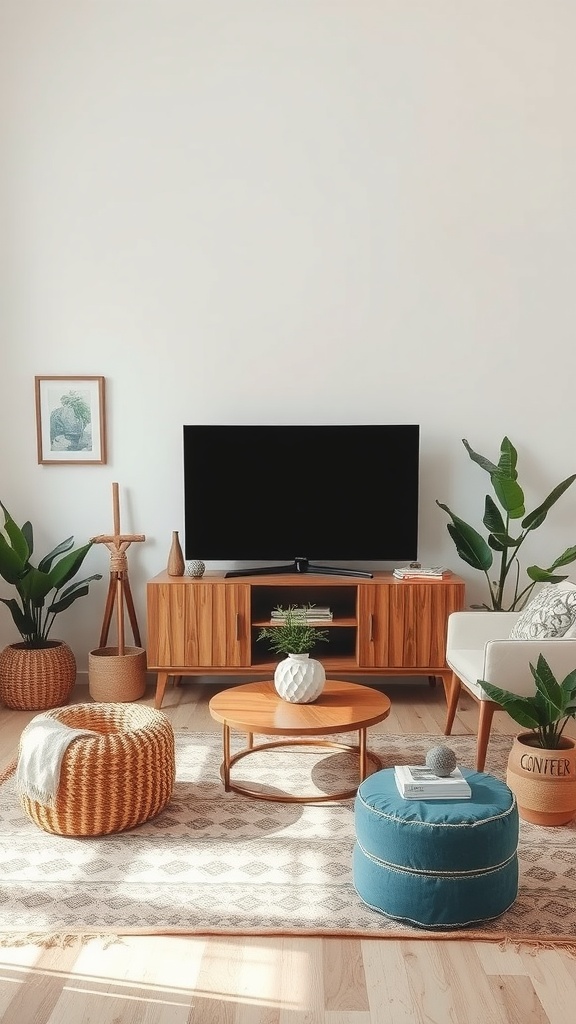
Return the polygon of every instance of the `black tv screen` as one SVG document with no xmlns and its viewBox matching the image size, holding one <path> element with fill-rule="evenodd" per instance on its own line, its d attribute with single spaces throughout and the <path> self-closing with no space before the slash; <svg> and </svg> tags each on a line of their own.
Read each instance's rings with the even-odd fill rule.
<svg viewBox="0 0 576 1024">
<path fill-rule="evenodd" d="M 220 562 L 285 562 L 304 572 L 311 563 L 407 561 L 417 558 L 419 475 L 419 425 L 184 425 L 183 434 L 185 557 Z"/>
</svg>

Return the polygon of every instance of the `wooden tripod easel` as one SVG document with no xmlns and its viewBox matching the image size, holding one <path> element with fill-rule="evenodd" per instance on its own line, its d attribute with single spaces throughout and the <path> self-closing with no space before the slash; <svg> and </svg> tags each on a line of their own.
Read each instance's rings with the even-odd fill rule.
<svg viewBox="0 0 576 1024">
<path fill-rule="evenodd" d="M 104 543 L 111 552 L 110 569 L 110 578 L 100 639 L 100 648 L 105 648 L 115 603 L 116 603 L 118 636 L 118 655 L 125 655 L 124 607 L 125 602 L 132 630 L 135 645 L 141 647 L 141 642 L 128 575 L 128 569 L 126 552 L 131 543 L 145 541 L 145 535 L 120 535 L 120 517 L 118 483 L 113 483 L 113 535 L 99 535 L 91 538 L 92 543 Z"/>
</svg>

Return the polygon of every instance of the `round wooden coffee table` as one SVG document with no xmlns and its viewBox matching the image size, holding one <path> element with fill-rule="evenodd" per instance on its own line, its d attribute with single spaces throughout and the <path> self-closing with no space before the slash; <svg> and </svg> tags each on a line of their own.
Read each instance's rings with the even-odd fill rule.
<svg viewBox="0 0 576 1024">
<path fill-rule="evenodd" d="M 272 681 L 258 681 L 232 687 L 215 695 L 209 702 L 209 709 L 213 718 L 223 724 L 223 761 L 220 770 L 225 789 L 263 800 L 303 803 L 343 800 L 355 795 L 357 787 L 341 792 L 322 795 L 304 796 L 266 794 L 232 782 L 230 775 L 232 766 L 241 759 L 257 751 L 289 746 L 321 746 L 358 753 L 359 762 L 359 785 L 367 776 L 369 759 L 380 768 L 380 759 L 366 749 L 366 729 L 388 717 L 392 704 L 386 695 L 368 686 L 336 680 L 328 680 L 320 697 L 310 704 L 290 703 L 279 697 Z M 309 736 L 320 737 L 352 730 L 358 731 L 358 745 L 351 745 L 329 740 L 305 738 Z M 230 729 L 241 730 L 247 734 L 247 747 L 231 756 Z M 258 744 L 254 744 L 254 734 L 267 735 L 279 735 L 292 738 Z"/>
</svg>

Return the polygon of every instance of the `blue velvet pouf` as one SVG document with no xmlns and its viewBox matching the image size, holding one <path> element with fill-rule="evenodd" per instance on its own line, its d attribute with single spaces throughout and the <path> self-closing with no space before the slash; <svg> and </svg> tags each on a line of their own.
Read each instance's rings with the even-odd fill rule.
<svg viewBox="0 0 576 1024">
<path fill-rule="evenodd" d="M 518 812 L 514 796 L 505 784 L 488 774 L 461 769 L 472 789 L 472 798 L 467 800 L 406 800 L 400 796 L 395 783 L 393 767 L 373 773 L 359 787 L 355 802 L 356 842 L 353 855 L 353 878 L 355 889 L 365 904 L 389 917 L 427 928 L 442 929 L 465 927 L 497 917 L 511 907 L 518 894 Z"/>
</svg>

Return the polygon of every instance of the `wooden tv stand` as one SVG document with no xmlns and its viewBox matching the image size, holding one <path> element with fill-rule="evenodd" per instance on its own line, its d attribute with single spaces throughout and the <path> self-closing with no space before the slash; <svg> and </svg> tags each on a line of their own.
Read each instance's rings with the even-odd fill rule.
<svg viewBox="0 0 576 1024">
<path fill-rule="evenodd" d="M 169 677 L 227 675 L 272 676 L 279 658 L 270 651 L 266 642 L 256 639 L 261 628 L 270 624 L 270 613 L 277 605 L 302 604 L 328 605 L 334 613 L 329 625 L 330 644 L 318 644 L 318 650 L 310 652 L 321 660 L 329 677 L 352 676 L 416 676 L 441 677 L 446 689 L 451 675 L 444 658 L 448 614 L 464 607 L 465 581 L 454 574 L 442 580 L 397 581 L 390 572 L 376 572 L 372 578 L 355 578 L 346 576 L 288 575 L 253 576 L 225 578 L 224 572 L 207 572 L 202 578 L 174 577 L 162 572 L 147 583 L 147 670 L 157 673 L 155 706 L 160 709 Z"/>
</svg>

